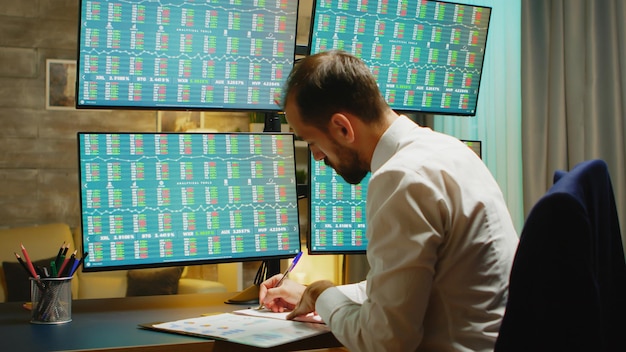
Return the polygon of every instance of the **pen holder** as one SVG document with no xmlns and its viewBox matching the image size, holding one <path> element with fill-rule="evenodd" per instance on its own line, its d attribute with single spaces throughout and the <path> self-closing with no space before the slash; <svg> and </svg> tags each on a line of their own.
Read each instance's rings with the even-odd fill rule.
<svg viewBox="0 0 626 352">
<path fill-rule="evenodd" d="M 71 286 L 71 277 L 65 277 L 63 278 L 47 278 L 39 279 L 31 278 L 31 299 L 32 303 L 31 318 L 30 322 L 36 324 L 59 324 L 71 322 L 72 295 Z"/>
</svg>

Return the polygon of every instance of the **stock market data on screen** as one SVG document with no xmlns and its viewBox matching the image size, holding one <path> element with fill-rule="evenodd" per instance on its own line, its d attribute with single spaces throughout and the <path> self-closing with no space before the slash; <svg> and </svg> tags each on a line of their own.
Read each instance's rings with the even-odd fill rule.
<svg viewBox="0 0 626 352">
<path fill-rule="evenodd" d="M 309 196 L 309 224 L 310 228 L 307 244 L 310 254 L 323 254 L 327 253 L 346 254 L 354 254 L 365 253 L 367 245 L 366 232 L 366 205 L 367 186 L 370 177 L 370 173 L 358 185 L 350 185 L 329 166 L 322 161 L 315 161 L 310 154 L 309 159 L 309 185 L 310 189 Z"/>
<path fill-rule="evenodd" d="M 300 242 L 295 170 L 294 143 L 292 134 L 268 133 L 214 133 L 208 134 L 178 133 L 79 133 L 79 175 L 83 249 L 90 253 L 84 264 L 85 271 L 92 271 L 132 267 L 254 260 L 291 257 L 300 251 Z"/>
<path fill-rule="evenodd" d="M 363 1 L 315 0 L 309 49 L 313 53 L 335 49 L 345 50 L 362 59 L 368 66 L 376 78 L 382 94 L 391 107 L 399 111 L 460 115 L 475 115 L 483 66 L 491 8 L 485 7 L 427 0 L 411 1 Z"/>
<path fill-rule="evenodd" d="M 128 108 L 266 110 L 278 110 L 275 99 L 281 95 L 282 86 L 293 65 L 296 39 L 297 0 L 251 1 L 178 1 L 82 0 L 80 4 L 79 39 L 76 100 L 78 108 Z"/>
</svg>

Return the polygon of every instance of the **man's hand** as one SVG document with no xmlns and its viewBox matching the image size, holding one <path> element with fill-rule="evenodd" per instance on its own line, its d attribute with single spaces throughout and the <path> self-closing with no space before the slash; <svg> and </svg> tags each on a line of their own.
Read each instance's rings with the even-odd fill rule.
<svg viewBox="0 0 626 352">
<path fill-rule="evenodd" d="M 287 319 L 292 320 L 297 317 L 302 315 L 306 315 L 312 312 L 315 312 L 315 304 L 320 294 L 328 288 L 335 286 L 331 281 L 325 280 L 321 280 L 313 283 L 306 288 L 299 301 L 291 313 L 287 317 Z"/>
<path fill-rule="evenodd" d="M 275 287 L 283 276 L 283 274 L 277 274 L 260 284 L 259 293 L 259 300 L 266 308 L 271 310 L 274 312 L 283 312 L 287 310 L 292 310 L 300 299 L 306 287 L 289 279 L 284 279 L 279 287 Z"/>
</svg>

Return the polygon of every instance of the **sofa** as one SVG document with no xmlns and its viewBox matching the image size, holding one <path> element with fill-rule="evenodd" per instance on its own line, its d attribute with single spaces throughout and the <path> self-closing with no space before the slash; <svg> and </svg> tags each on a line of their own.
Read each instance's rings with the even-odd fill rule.
<svg viewBox="0 0 626 352">
<path fill-rule="evenodd" d="M 72 280 L 72 291 L 73 299 L 107 298 L 122 297 L 130 295 L 147 295 L 172 293 L 183 294 L 194 293 L 227 292 L 227 287 L 219 282 L 186 277 L 187 268 L 177 268 L 123 270 L 85 273 L 78 269 Z M 25 247 L 32 262 L 45 261 L 55 256 L 62 244 L 69 244 L 69 254 L 75 250 L 81 251 L 80 229 L 72 231 L 66 223 L 52 223 L 43 225 L 4 229 L 0 229 L 0 261 L 3 265 L 0 269 L 0 282 L 2 286 L 0 293 L 0 302 L 4 302 L 11 298 L 19 297 L 17 290 L 25 291 L 29 290 L 27 275 L 21 267 L 17 267 L 18 263 L 15 253 L 21 256 L 21 243 Z M 155 277 L 166 275 L 175 287 L 151 287 Z M 157 282 L 169 282 L 161 279 Z M 17 283 L 17 279 L 24 280 Z M 5 274 L 5 265 L 7 270 Z"/>
</svg>

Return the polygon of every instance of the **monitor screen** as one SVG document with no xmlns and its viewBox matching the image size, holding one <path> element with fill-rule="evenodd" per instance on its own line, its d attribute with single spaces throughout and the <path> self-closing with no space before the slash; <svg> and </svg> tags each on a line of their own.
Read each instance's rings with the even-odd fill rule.
<svg viewBox="0 0 626 352">
<path fill-rule="evenodd" d="M 367 245 L 366 232 L 366 202 L 367 186 L 370 177 L 370 173 L 357 185 L 351 185 L 338 175 L 332 167 L 328 166 L 322 161 L 315 161 L 309 152 L 309 228 L 307 240 L 307 246 L 310 254 L 360 254 L 365 253 Z"/>
<path fill-rule="evenodd" d="M 482 142 L 478 140 L 460 140 L 465 144 L 471 149 L 481 158 L 482 158 Z"/>
<path fill-rule="evenodd" d="M 293 65 L 295 53 L 298 0 L 257 1 L 202 1 L 188 0 L 146 1 L 80 0 L 76 101 L 78 108 L 93 108 L 174 109 L 179 110 L 214 109 L 269 111 L 280 110 L 274 100 L 281 95 L 283 84 Z"/>
<path fill-rule="evenodd" d="M 271 133 L 87 133 L 79 132 L 78 139 L 80 202 L 83 250 L 89 253 L 84 264 L 84 271 L 127 269 L 133 267 L 153 267 L 286 258 L 292 257 L 300 251 L 300 243 L 293 134 Z"/>
<path fill-rule="evenodd" d="M 382 94 L 390 106 L 398 112 L 416 112 L 470 116 L 475 115 L 484 58 L 491 8 L 430 0 L 372 1 L 314 0 L 309 49 L 313 53 L 336 49 L 344 50 L 362 59 L 369 67 L 376 78 Z"/>
</svg>

